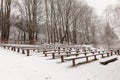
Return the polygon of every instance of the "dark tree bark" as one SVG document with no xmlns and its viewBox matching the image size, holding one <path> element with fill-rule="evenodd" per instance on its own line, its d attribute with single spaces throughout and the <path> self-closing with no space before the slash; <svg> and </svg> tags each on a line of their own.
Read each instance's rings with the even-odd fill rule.
<svg viewBox="0 0 120 80">
<path fill-rule="evenodd" d="M 5 0 L 5 5 L 4 10 L 5 8 L 5 14 L 4 12 L 5 16 L 3 20 L 4 25 L 2 27 L 1 39 L 4 43 L 4 40 L 7 44 L 8 43 L 10 30 L 10 20 L 11 6 L 11 1 L 13 0 Z M 2 4 L 3 6 L 3 3 Z"/>
</svg>

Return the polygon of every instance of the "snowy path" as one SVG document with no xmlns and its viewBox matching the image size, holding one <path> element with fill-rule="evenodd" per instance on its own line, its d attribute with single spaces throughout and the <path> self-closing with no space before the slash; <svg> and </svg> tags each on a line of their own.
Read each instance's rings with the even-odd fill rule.
<svg viewBox="0 0 120 80">
<path fill-rule="evenodd" d="M 39 53 L 35 53 L 31 56 L 28 57 L 22 54 L 18 53 L 3 49 L 0 48 L 0 80 L 120 80 L 120 75 L 119 77 L 120 71 L 120 59 L 114 62 L 107 65 L 108 66 L 101 65 L 100 66 L 99 61 L 96 61 L 88 64 L 82 65 L 77 66 L 73 68 L 70 67 L 71 63 L 71 61 L 69 62 L 61 63 L 57 63 L 61 61 L 59 59 L 51 60 L 50 61 L 50 57 L 43 57 L 43 55 Z"/>
</svg>

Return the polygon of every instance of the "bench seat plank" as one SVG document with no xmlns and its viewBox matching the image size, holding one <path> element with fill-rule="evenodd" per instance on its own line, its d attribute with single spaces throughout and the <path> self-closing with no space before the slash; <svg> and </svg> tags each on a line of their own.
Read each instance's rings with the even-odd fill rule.
<svg viewBox="0 0 120 80">
<path fill-rule="evenodd" d="M 104 59 L 101 59 L 100 62 L 101 64 L 106 65 L 111 62 L 115 61 L 119 58 L 116 56 L 112 56 Z"/>
</svg>

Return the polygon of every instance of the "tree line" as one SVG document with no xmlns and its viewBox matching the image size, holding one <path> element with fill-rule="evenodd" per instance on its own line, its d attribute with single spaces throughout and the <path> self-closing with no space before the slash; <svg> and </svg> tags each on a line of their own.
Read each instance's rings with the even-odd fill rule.
<svg viewBox="0 0 120 80">
<path fill-rule="evenodd" d="M 17 28 L 17 31 L 15 32 L 19 33 L 15 36 L 18 37 L 14 40 L 21 40 L 24 42 L 29 41 L 30 44 L 33 44 L 38 41 L 44 41 L 44 43 L 53 43 L 72 44 L 96 44 L 102 42 L 101 39 L 101 38 L 105 37 L 107 31 L 110 33 L 114 33 L 115 34 L 111 37 L 112 34 L 110 35 L 110 39 L 114 37 L 117 37 L 113 30 L 112 32 L 110 28 L 110 25 L 108 26 L 107 22 L 99 17 L 95 12 L 93 8 L 87 4 L 87 2 L 83 0 L 75 1 L 77 0 L 1 0 L 0 3 L 0 19 L 1 37 L 1 41 L 6 42 L 10 41 L 9 37 L 11 33 L 10 30 L 12 30 L 13 26 Z M 105 28 L 103 27 L 107 26 L 109 27 Z M 43 37 L 40 36 L 44 36 L 44 40 Z"/>
</svg>

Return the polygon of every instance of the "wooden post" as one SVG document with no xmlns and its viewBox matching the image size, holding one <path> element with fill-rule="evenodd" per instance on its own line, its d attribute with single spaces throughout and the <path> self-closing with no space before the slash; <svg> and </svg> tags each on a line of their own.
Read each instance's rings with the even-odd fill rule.
<svg viewBox="0 0 120 80">
<path fill-rule="evenodd" d="M 35 50 L 36 49 L 33 49 L 33 53 Z"/>
<path fill-rule="evenodd" d="M 47 53 L 43 53 L 45 54 L 45 57 L 47 57 Z"/>
<path fill-rule="evenodd" d="M 66 52 L 67 55 L 69 52 Z"/>
<path fill-rule="evenodd" d="M 89 62 L 87 55 L 86 57 L 86 62 Z"/>
<path fill-rule="evenodd" d="M 107 53 L 107 57 L 109 57 L 109 53 Z"/>
<path fill-rule="evenodd" d="M 97 60 L 96 55 L 94 55 L 94 59 Z"/>
<path fill-rule="evenodd" d="M 94 54 L 94 52 L 90 52 L 93 54 Z"/>
<path fill-rule="evenodd" d="M 67 54 L 65 55 L 68 57 L 71 55 Z"/>
<path fill-rule="evenodd" d="M 100 54 L 100 51 L 97 52 Z"/>
<path fill-rule="evenodd" d="M 91 54 L 93 51 L 94 50 L 90 50 Z"/>
<path fill-rule="evenodd" d="M 58 51 L 60 51 L 60 47 L 58 47 Z"/>
<path fill-rule="evenodd" d="M 44 54 L 48 51 L 44 50 L 43 53 Z"/>
<path fill-rule="evenodd" d="M 71 47 L 69 50 L 70 54 L 72 50 L 72 49 Z"/>
<path fill-rule="evenodd" d="M 76 49 L 76 53 L 79 53 L 79 49 Z"/>
<path fill-rule="evenodd" d="M 119 56 L 120 54 L 119 50 L 118 49 L 117 52 Z"/>
<path fill-rule="evenodd" d="M 104 55 L 102 53 L 102 58 L 104 58 Z"/>
<path fill-rule="evenodd" d="M 11 47 L 11 50 L 13 50 L 13 47 Z"/>
<path fill-rule="evenodd" d="M 62 54 L 61 58 L 61 62 L 64 62 L 64 56 Z"/>
<path fill-rule="evenodd" d="M 17 50 L 18 54 L 20 52 L 20 48 L 18 48 Z"/>
<path fill-rule="evenodd" d="M 16 51 L 16 49 L 17 48 L 13 47 L 13 50 Z"/>
<path fill-rule="evenodd" d="M 22 54 L 25 54 L 25 52 L 23 48 L 22 50 Z"/>
<path fill-rule="evenodd" d="M 111 57 L 113 54 L 113 50 L 109 50 L 111 51 Z"/>
<path fill-rule="evenodd" d="M 85 56 L 87 55 L 86 51 L 85 54 L 84 52 Z"/>
<path fill-rule="evenodd" d="M 6 49 L 6 46 L 4 46 L 4 49 Z"/>
<path fill-rule="evenodd" d="M 29 52 L 30 54 L 29 49 L 25 50 L 27 51 L 27 56 L 29 56 Z"/>
<path fill-rule="evenodd" d="M 74 55 L 77 57 L 79 54 Z"/>
<path fill-rule="evenodd" d="M 75 59 L 72 59 L 73 66 L 75 66 Z"/>
<path fill-rule="evenodd" d="M 55 53 L 52 53 L 52 59 L 55 59 Z"/>
</svg>

